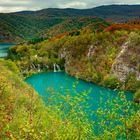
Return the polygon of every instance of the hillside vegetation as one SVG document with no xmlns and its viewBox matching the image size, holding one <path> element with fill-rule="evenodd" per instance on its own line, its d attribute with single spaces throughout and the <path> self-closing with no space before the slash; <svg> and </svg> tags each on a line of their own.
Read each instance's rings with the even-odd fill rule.
<svg viewBox="0 0 140 140">
<path fill-rule="evenodd" d="M 108 103 L 114 110 L 105 110 L 109 113 L 104 112 L 103 108 L 99 108 L 95 114 L 98 115 L 98 121 L 94 122 L 93 120 L 87 119 L 87 115 L 88 111 L 90 111 L 90 115 L 92 115 L 92 110 L 85 111 L 81 107 L 81 100 L 84 104 L 89 99 L 88 92 L 78 93 L 73 97 L 67 94 L 67 91 L 65 96 L 61 96 L 61 93 L 57 93 L 51 89 L 50 92 L 49 98 L 44 105 L 40 96 L 30 87 L 23 81 L 18 69 L 14 63 L 10 61 L 6 61 L 0 60 L 0 67 L 1 68 L 0 75 L 0 100 L 1 98 L 0 107 L 0 140 L 22 140 L 20 139 L 28 140 L 44 140 L 46 139 L 55 140 L 72 139 L 70 140 L 81 139 L 87 140 L 94 139 L 102 139 L 104 140 L 112 138 L 116 139 L 118 137 L 124 137 L 128 139 L 138 139 L 140 130 L 139 112 L 135 113 L 132 109 L 127 110 L 126 107 L 133 104 L 129 102 L 128 103 L 122 93 L 121 99 L 118 100 L 123 102 L 122 106 L 115 108 L 118 99 L 114 99 L 114 101 L 108 101 L 107 105 Z M 119 124 L 112 128 L 112 119 Z M 117 113 L 120 108 L 123 114 Z M 106 119 L 102 121 L 103 115 Z M 132 115 L 127 115 L 130 113 Z M 108 124 L 106 128 L 106 123 Z M 86 108 L 88 109 L 88 105 Z"/>
<path fill-rule="evenodd" d="M 90 133 L 88 132 L 84 132 L 85 128 L 91 130 L 91 128 L 88 124 L 87 120 L 83 123 L 87 123 L 82 125 L 81 121 L 78 122 L 75 117 L 74 121 L 72 116 L 70 117 L 66 117 L 60 106 L 53 104 L 53 106 L 51 106 L 52 102 L 54 102 L 54 100 L 51 101 L 52 96 L 51 95 L 49 100 L 48 98 L 49 103 L 45 105 L 42 100 L 36 92 L 24 82 L 22 76 L 21 77 L 18 69 L 13 62 L 9 61 L 4 61 L 0 60 L 0 69 L 1 67 L 0 76 L 0 121 L 0 139 L 3 140 L 22 140 L 20 139 L 29 140 L 43 140 L 48 139 L 52 140 L 55 139 L 59 140 L 67 138 L 73 139 L 77 139 L 79 136 L 79 127 L 78 129 L 76 124 L 80 122 L 83 128 L 80 129 L 80 136 L 84 138 Z M 73 114 L 77 118 L 76 110 L 74 114 L 74 111 Z M 93 135 L 88 136 L 92 138 Z"/>
<path fill-rule="evenodd" d="M 86 9 L 82 10 L 78 9 L 61 9 L 53 8 L 45 9 L 38 11 L 27 11 L 12 13 L 0 13 L 0 42 L 4 43 L 8 42 L 9 43 L 18 43 L 31 41 L 38 40 L 38 41 L 46 39 L 58 34 L 66 32 L 70 32 L 72 30 L 78 30 L 84 27 L 88 26 L 92 26 L 92 27 L 95 31 L 99 25 L 103 30 L 103 27 L 107 27 L 108 26 L 110 22 L 120 22 L 127 22 L 132 20 L 139 19 L 140 11 L 140 6 L 138 5 L 111 5 L 109 6 L 102 6 L 90 9 Z M 101 17 L 99 18 L 96 17 Z"/>
<path fill-rule="evenodd" d="M 27 42 L 31 41 L 33 42 L 43 40 L 59 34 L 61 33 L 73 31 L 71 30 L 80 30 L 80 29 L 92 24 L 93 25 L 93 29 L 96 30 L 101 26 L 101 29 L 103 29 L 103 27 L 108 27 L 109 25 L 109 23 L 108 23 L 103 20 L 99 18 L 91 17 L 68 17 L 70 18 L 62 17 L 42 17 L 44 18 L 31 16 L 28 17 L 19 15 L 1 14 L 0 15 L 0 28 L 1 26 L 0 33 L 0 42 L 18 43 L 23 42 Z"/>
</svg>

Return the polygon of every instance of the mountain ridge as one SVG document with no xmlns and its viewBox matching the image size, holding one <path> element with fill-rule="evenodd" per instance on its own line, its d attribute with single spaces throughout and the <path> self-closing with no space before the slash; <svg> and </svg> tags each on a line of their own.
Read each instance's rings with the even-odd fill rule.
<svg viewBox="0 0 140 140">
<path fill-rule="evenodd" d="M 61 17 L 63 13 L 65 17 L 66 16 L 94 16 L 105 17 L 105 18 L 109 15 L 118 15 L 123 14 L 120 16 L 127 16 L 125 15 L 134 16 L 134 10 L 136 11 L 135 15 L 140 17 L 140 5 L 103 5 L 101 6 L 100 6 L 92 8 L 84 9 L 68 8 L 49 8 L 33 11 L 26 11 L 14 12 L 13 14 L 30 15 L 34 14 L 33 15 L 37 14 L 36 15 L 40 14 L 39 15 L 43 13 L 49 14 L 51 14 L 49 15 L 54 14 L 58 16 L 60 14 L 58 13 L 56 14 L 57 11 L 61 12 L 60 15 Z M 127 14 L 125 13 L 126 11 L 127 13 Z M 70 13 L 71 12 L 73 13 Z"/>
<path fill-rule="evenodd" d="M 113 7 L 111 6 L 116 7 L 139 7 L 140 5 L 140 4 L 131 4 L 133 5 L 129 4 L 114 4 L 110 5 L 104 5 L 98 6 L 91 8 L 86 8 L 82 9 L 78 8 L 80 9 L 76 8 L 45 8 L 37 10 L 25 10 L 13 12 L 2 13 L 4 14 L 13 13 L 23 13 L 21 12 L 25 13 L 29 13 L 27 12 L 32 13 L 37 12 L 45 10 L 52 10 L 52 9 L 56 10 L 60 9 L 58 10 L 81 10 L 79 11 L 86 10 L 90 10 L 99 8 L 108 7 Z"/>
</svg>

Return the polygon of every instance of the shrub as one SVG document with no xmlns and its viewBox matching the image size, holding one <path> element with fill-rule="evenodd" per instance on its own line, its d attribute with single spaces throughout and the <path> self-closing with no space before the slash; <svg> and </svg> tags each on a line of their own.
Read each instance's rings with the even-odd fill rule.
<svg viewBox="0 0 140 140">
<path fill-rule="evenodd" d="M 139 103 L 140 101 L 140 88 L 136 90 L 138 91 L 135 92 L 135 96 L 134 97 L 135 101 Z"/>
<path fill-rule="evenodd" d="M 132 73 L 128 75 L 125 83 L 126 89 L 130 90 L 134 92 L 140 87 L 140 80 L 139 82 L 136 78 L 136 75 L 133 73 Z"/>
<path fill-rule="evenodd" d="M 110 76 L 105 77 L 104 81 L 104 85 L 109 88 L 115 89 L 119 89 L 119 88 L 121 85 L 120 81 L 114 76 L 112 75 L 108 75 Z"/>
</svg>

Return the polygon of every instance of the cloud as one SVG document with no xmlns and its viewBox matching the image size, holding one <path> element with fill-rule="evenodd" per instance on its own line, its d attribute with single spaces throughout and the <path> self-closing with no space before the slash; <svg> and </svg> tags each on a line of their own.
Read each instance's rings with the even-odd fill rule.
<svg viewBox="0 0 140 140">
<path fill-rule="evenodd" d="M 19 6 L 17 5 L 27 5 L 31 3 L 33 1 L 29 0 L 21 0 L 23 1 L 16 0 L 12 1 L 14 0 L 0 0 L 0 6 L 6 5 L 4 6 L 13 5 Z"/>
<path fill-rule="evenodd" d="M 0 13 L 5 13 L 18 11 L 31 10 L 38 10 L 42 8 L 35 5 L 37 4 L 34 5 L 33 2 L 32 4 L 33 0 L 0 0 Z"/>
<path fill-rule="evenodd" d="M 24 7 L 19 7 L 21 6 L 15 7 L 9 7 L 11 8 L 5 7 L 1 7 L 0 5 L 0 11 L 1 13 L 6 12 L 12 12 L 19 11 L 28 10 L 28 8 Z"/>
<path fill-rule="evenodd" d="M 85 2 L 81 2 L 75 1 L 77 2 L 71 2 L 62 4 L 58 4 L 58 7 L 61 8 L 86 8 L 87 7 L 87 3 Z"/>
</svg>

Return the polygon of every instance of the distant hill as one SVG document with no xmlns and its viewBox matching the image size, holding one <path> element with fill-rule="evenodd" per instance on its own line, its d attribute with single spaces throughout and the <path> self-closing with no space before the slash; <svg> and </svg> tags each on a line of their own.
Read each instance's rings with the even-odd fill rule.
<svg viewBox="0 0 140 140">
<path fill-rule="evenodd" d="M 45 9 L 37 11 L 24 11 L 13 13 L 14 14 L 26 16 L 33 16 L 33 15 L 38 17 L 42 16 L 43 17 L 51 17 L 58 16 L 62 17 L 62 16 L 66 17 L 75 16 L 96 16 L 102 18 L 108 19 L 109 18 L 113 18 L 114 21 L 115 17 L 117 18 L 116 21 L 120 19 L 120 21 L 127 20 L 126 21 L 130 19 L 131 20 L 136 18 L 140 18 L 140 5 L 103 5 L 105 6 L 101 6 L 89 9 L 76 9 L 68 8 L 64 9 L 52 8 Z M 119 17 L 121 18 L 118 18 Z M 122 20 L 121 19 L 122 17 Z"/>
<path fill-rule="evenodd" d="M 16 43 L 28 41 L 35 40 L 39 38 L 42 40 L 42 38 L 46 39 L 59 34 L 67 32 L 71 32 L 73 30 L 79 30 L 89 25 L 93 24 L 93 27 L 96 31 L 100 25 L 103 27 L 108 27 L 109 25 L 110 24 L 100 18 L 90 17 L 46 17 L 40 18 L 42 17 L 26 16 L 19 16 L 6 14 L 4 15 L 0 15 L 0 42 Z"/>
<path fill-rule="evenodd" d="M 66 9 L 50 8 L 37 11 L 24 11 L 12 13 L 1 13 L 0 16 L 0 42 L 12 42 L 17 43 L 27 41 L 38 38 L 47 38 L 60 33 L 68 32 L 72 30 L 79 30 L 85 27 L 89 26 L 96 30 L 97 30 L 98 26 L 97 26 L 99 23 L 99 29 L 101 26 L 104 27 L 110 26 L 108 22 L 126 22 L 140 18 L 140 5 L 110 5 L 108 6 L 102 6 L 90 9 L 72 9 L 70 8 Z"/>
</svg>

